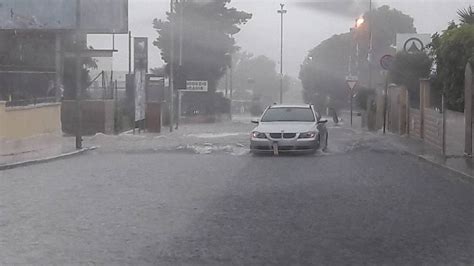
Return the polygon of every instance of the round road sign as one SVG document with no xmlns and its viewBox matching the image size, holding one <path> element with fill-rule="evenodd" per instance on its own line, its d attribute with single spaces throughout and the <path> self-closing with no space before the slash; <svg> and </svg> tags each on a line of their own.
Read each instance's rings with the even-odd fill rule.
<svg viewBox="0 0 474 266">
<path fill-rule="evenodd" d="M 391 55 L 385 55 L 381 57 L 380 62 L 381 67 L 385 70 L 387 70 L 391 69 L 392 65 L 393 65 L 394 57 Z"/>
<path fill-rule="evenodd" d="M 419 38 L 413 37 L 414 38 L 410 38 L 405 42 L 404 47 L 404 51 L 408 53 L 416 53 L 421 52 L 425 49 L 425 45 L 424 44 Z"/>
</svg>

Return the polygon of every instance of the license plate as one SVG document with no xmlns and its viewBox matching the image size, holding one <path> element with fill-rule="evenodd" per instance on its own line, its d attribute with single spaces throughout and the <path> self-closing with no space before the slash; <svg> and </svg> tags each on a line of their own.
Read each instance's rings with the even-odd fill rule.
<svg viewBox="0 0 474 266">
<path fill-rule="evenodd" d="M 274 155 L 279 155 L 278 146 L 278 142 L 273 142 L 272 145 Z"/>
</svg>

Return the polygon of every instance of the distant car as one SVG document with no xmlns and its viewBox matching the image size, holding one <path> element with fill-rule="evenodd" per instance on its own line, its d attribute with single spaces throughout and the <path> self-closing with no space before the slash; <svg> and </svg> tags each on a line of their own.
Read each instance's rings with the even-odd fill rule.
<svg viewBox="0 0 474 266">
<path fill-rule="evenodd" d="M 328 134 L 326 127 L 327 120 L 323 120 L 320 115 L 312 105 L 272 105 L 266 109 L 260 119 L 251 120 L 258 126 L 252 131 L 250 141 L 250 149 L 252 153 L 269 152 L 277 153 L 282 152 L 316 152 L 322 144 L 324 149 L 327 146 Z"/>
</svg>

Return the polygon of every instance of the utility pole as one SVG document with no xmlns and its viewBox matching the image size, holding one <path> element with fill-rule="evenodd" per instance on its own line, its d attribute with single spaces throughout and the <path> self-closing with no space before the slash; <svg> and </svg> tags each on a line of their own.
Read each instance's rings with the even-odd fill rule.
<svg viewBox="0 0 474 266">
<path fill-rule="evenodd" d="M 368 89 L 371 89 L 372 87 L 372 71 L 373 43 L 373 32 L 372 28 L 373 24 L 372 3 L 372 0 L 369 0 L 369 21 L 368 25 L 369 29 L 369 43 L 368 62 Z"/>
<path fill-rule="evenodd" d="M 447 111 L 445 93 L 445 88 L 443 88 L 442 97 L 442 152 L 443 156 L 446 156 L 447 151 L 446 148 L 446 133 L 447 115 Z"/>
<path fill-rule="evenodd" d="M 81 51 L 82 47 L 81 24 L 81 0 L 76 0 L 76 26 L 75 35 L 76 63 L 76 93 L 75 97 L 76 101 L 76 124 L 75 137 L 76 149 L 82 149 L 82 112 L 81 108 L 82 88 L 82 64 Z"/>
<path fill-rule="evenodd" d="M 280 4 L 280 10 L 276 11 L 281 15 L 281 39 L 280 48 L 281 46 L 280 53 L 280 102 L 282 105 L 283 101 L 283 31 L 284 27 L 283 26 L 283 22 L 284 14 L 288 13 L 287 12 L 287 10 L 284 10 L 284 4 Z"/>
<path fill-rule="evenodd" d="M 179 27 L 179 64 L 180 68 L 182 67 L 183 63 L 183 31 L 184 13 L 184 0 L 180 0 L 180 12 L 179 16 L 180 20 Z"/>
<path fill-rule="evenodd" d="M 180 77 L 179 78 L 183 79 L 182 67 L 183 65 L 183 31 L 184 13 L 183 8 L 184 10 L 184 0 L 180 0 L 179 3 L 180 3 L 179 8 L 179 73 Z M 179 91 L 180 88 L 178 88 L 178 111 L 176 122 L 176 129 L 179 129 L 179 125 L 182 111 L 182 93 L 183 92 Z"/>
<path fill-rule="evenodd" d="M 110 84 L 111 89 L 112 87 L 111 93 L 113 99 L 114 91 L 114 72 L 113 65 L 112 63 L 111 67 Z M 115 49 L 115 35 L 113 32 L 112 37 L 112 53 L 114 53 Z"/>
<path fill-rule="evenodd" d="M 228 97 L 229 80 L 229 73 L 228 69 L 226 69 L 225 78 L 225 97 Z"/>
<path fill-rule="evenodd" d="M 231 65 L 229 70 L 230 74 L 230 78 L 229 76 L 230 81 L 229 88 L 230 95 L 230 99 L 232 102 L 233 96 L 233 68 L 234 62 L 233 55 L 231 55 Z"/>
<path fill-rule="evenodd" d="M 173 132 L 174 120 L 174 36 L 174 23 L 173 19 L 174 5 L 174 0 L 170 0 L 170 39 L 171 44 L 170 53 L 170 66 L 169 87 L 169 95 L 170 99 L 169 106 L 169 114 L 170 132 Z"/>
<path fill-rule="evenodd" d="M 129 44 L 129 67 L 128 74 L 131 74 L 132 72 L 132 36 L 131 31 L 128 32 Z"/>
<path fill-rule="evenodd" d="M 234 56 L 235 55 L 231 54 L 231 62 L 229 70 L 229 88 L 230 106 L 230 119 L 232 120 L 233 107 L 232 103 L 233 97 L 233 72 L 234 60 Z"/>
<path fill-rule="evenodd" d="M 384 87 L 384 102 L 383 107 L 384 105 L 383 112 L 383 134 L 386 134 L 387 122 L 387 114 L 388 96 L 388 71 L 384 71 L 385 84 Z"/>
</svg>

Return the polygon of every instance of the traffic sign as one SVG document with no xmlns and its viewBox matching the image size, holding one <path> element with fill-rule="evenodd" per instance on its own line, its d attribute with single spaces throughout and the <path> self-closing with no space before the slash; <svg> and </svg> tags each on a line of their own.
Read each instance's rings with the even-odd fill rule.
<svg viewBox="0 0 474 266">
<path fill-rule="evenodd" d="M 357 81 L 347 81 L 347 83 L 350 89 L 353 90 L 357 84 Z"/>
<path fill-rule="evenodd" d="M 208 81 L 186 81 L 186 89 L 180 91 L 191 92 L 207 92 L 208 90 Z"/>
<path fill-rule="evenodd" d="M 348 76 L 347 78 L 346 76 L 346 81 L 351 91 L 352 90 L 356 87 L 356 86 L 358 82 L 358 77 L 354 76 Z"/>
<path fill-rule="evenodd" d="M 420 34 L 408 33 L 402 34 L 398 33 L 396 36 L 396 51 L 399 52 L 419 52 L 423 51 L 428 53 L 429 49 L 427 49 L 426 45 L 432 42 L 431 35 L 432 34 Z"/>
<path fill-rule="evenodd" d="M 411 37 L 413 38 L 409 38 L 404 44 L 404 51 L 408 53 L 417 53 L 421 52 L 425 49 L 425 45 L 420 39 L 416 37 Z"/>
<path fill-rule="evenodd" d="M 381 67 L 385 70 L 390 70 L 393 65 L 394 59 L 395 58 L 391 55 L 385 55 L 381 57 L 380 62 Z"/>
</svg>

